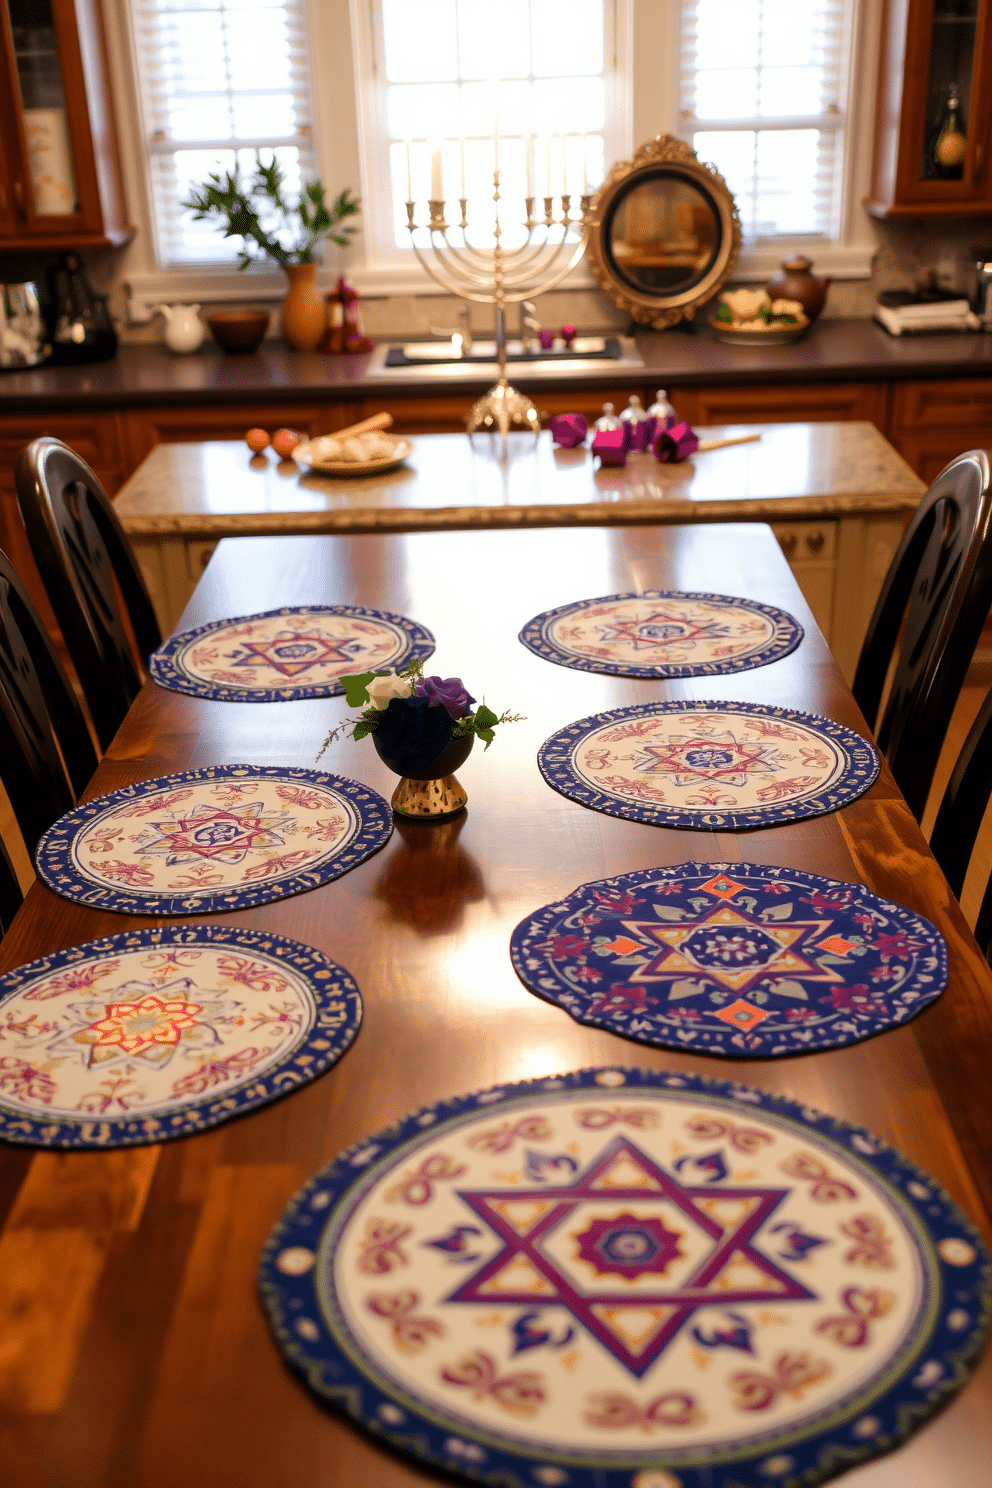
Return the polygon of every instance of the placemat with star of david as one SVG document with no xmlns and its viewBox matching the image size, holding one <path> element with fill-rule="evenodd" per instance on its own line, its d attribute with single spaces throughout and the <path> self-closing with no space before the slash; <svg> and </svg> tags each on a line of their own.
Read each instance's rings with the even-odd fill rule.
<svg viewBox="0 0 992 1488">
<path fill-rule="evenodd" d="M 207 698 L 243 702 L 271 702 L 331 696 L 342 693 L 341 675 L 398 668 L 414 659 L 426 660 L 435 650 L 435 639 L 425 627 L 401 615 L 356 605 L 286 607 L 249 616 L 218 621 L 171 636 L 148 660 L 152 679 L 165 688 Z"/>
<path fill-rule="evenodd" d="M 854 731 L 831 719 L 786 708 L 740 702 L 678 701 L 634 705 L 584 718 L 554 733 L 539 750 L 538 765 L 548 785 L 591 808 L 634 821 L 703 830 L 739 829 L 767 825 L 828 813 L 854 800 L 871 786 L 881 765 L 875 748 Z"/>
<path fill-rule="evenodd" d="M 776 607 L 740 597 L 696 592 L 648 590 L 638 594 L 622 594 L 574 602 L 535 616 L 520 633 L 519 640 L 534 653 L 558 665 L 606 674 L 650 678 L 722 674 L 760 667 L 787 655 L 798 647 L 805 632 L 793 616 Z"/>
<path fill-rule="evenodd" d="M 131 1146 L 190 1135 L 275 1100 L 318 1077 L 337 1061 L 354 1039 L 362 1019 L 362 999 L 351 975 L 322 952 L 283 936 L 227 926 L 170 926 L 115 935 L 40 958 L 0 977 L 0 1140 L 63 1149 Z"/>
<path fill-rule="evenodd" d="M 511 957 L 518 976 L 536 994 L 568 1011 L 580 1023 L 601 1027 L 646 1044 L 725 1056 L 766 1058 L 837 1047 L 862 1040 L 912 1018 L 942 993 L 949 962 L 945 942 L 935 926 L 906 908 L 880 898 L 865 887 L 787 868 L 743 863 L 686 863 L 587 883 L 560 902 L 544 906 L 517 926 L 511 937 Z"/>
<path fill-rule="evenodd" d="M 315 1392 L 401 1452 L 474 1481 L 546 1488 L 723 1488 L 768 1482 L 807 1487 L 896 1445 L 958 1389 L 980 1347 L 986 1322 L 988 1257 L 974 1228 L 927 1174 L 871 1134 L 746 1086 L 669 1073 L 612 1067 L 509 1085 L 424 1109 L 344 1153 L 299 1190 L 267 1242 L 260 1263 L 261 1295 L 282 1353 Z"/>
<path fill-rule="evenodd" d="M 384 846 L 392 831 L 392 816 L 386 801 L 370 788 L 347 778 L 306 769 L 274 766 L 227 765 L 180 773 L 140 782 L 81 805 L 55 822 L 39 841 L 35 860 L 39 876 L 56 894 L 94 907 L 135 915 L 179 915 L 240 909 L 301 893 L 338 877 Z"/>
</svg>

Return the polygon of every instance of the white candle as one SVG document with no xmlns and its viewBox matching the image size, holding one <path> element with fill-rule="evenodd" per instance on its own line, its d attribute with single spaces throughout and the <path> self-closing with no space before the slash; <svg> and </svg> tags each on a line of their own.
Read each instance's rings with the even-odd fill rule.
<svg viewBox="0 0 992 1488">
<path fill-rule="evenodd" d="M 550 132 L 547 139 L 545 181 L 545 196 L 550 196 L 552 193 L 551 176 L 552 166 L 552 146 L 553 136 Z"/>
<path fill-rule="evenodd" d="M 532 198 L 534 194 L 533 189 L 533 155 L 535 136 L 531 134 L 525 139 L 526 198 Z"/>
<path fill-rule="evenodd" d="M 582 195 L 588 194 L 588 172 L 587 149 L 587 133 L 583 131 L 582 138 Z"/>
<path fill-rule="evenodd" d="M 406 168 L 407 180 L 407 201 L 413 201 L 412 189 L 411 150 L 411 142 L 409 138 L 405 141 Z"/>
<path fill-rule="evenodd" d="M 443 200 L 442 162 L 442 143 L 436 140 L 431 147 L 431 194 L 433 200 Z"/>
<path fill-rule="evenodd" d="M 461 186 L 460 195 L 461 199 L 466 199 L 466 183 L 465 160 L 465 141 L 463 136 L 460 140 L 460 170 Z"/>
<path fill-rule="evenodd" d="M 494 171 L 499 172 L 499 134 L 500 130 L 499 119 L 499 83 L 494 80 L 493 89 L 493 117 L 494 147 Z"/>
</svg>

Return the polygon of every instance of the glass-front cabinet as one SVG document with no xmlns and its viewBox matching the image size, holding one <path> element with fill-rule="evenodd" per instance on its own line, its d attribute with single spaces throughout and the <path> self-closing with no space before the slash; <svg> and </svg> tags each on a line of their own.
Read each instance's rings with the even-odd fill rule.
<svg viewBox="0 0 992 1488">
<path fill-rule="evenodd" d="M 131 234 L 125 221 L 114 125 L 106 74 L 98 0 L 0 0 L 0 249 L 37 247 L 64 248 L 123 243 Z"/>
<path fill-rule="evenodd" d="M 992 0 L 886 0 L 881 48 L 872 193 L 866 205 L 875 216 L 972 214 L 992 209 L 992 164 L 989 160 L 992 133 Z"/>
</svg>

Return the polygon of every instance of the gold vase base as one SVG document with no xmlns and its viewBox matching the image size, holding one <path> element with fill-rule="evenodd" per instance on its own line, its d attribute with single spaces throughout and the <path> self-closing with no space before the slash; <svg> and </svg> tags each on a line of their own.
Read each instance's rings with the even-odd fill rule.
<svg viewBox="0 0 992 1488">
<path fill-rule="evenodd" d="M 472 406 L 467 421 L 467 431 L 470 435 L 480 429 L 490 432 L 497 430 L 504 438 L 513 424 L 529 427 L 536 434 L 540 434 L 540 421 L 536 408 L 530 399 L 510 386 L 502 377 L 487 393 Z"/>
<path fill-rule="evenodd" d="M 394 813 L 417 819 L 437 819 L 449 816 L 462 809 L 467 801 L 467 794 L 453 773 L 436 779 L 420 781 L 402 777 L 391 798 L 391 806 Z"/>
</svg>

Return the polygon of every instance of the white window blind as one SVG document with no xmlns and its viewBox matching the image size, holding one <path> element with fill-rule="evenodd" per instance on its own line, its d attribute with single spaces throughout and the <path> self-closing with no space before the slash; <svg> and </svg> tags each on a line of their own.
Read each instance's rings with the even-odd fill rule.
<svg viewBox="0 0 992 1488">
<path fill-rule="evenodd" d="M 542 217 L 544 196 L 571 193 L 575 211 L 583 188 L 594 189 L 603 180 L 609 107 L 606 59 L 606 6 L 603 0 L 570 0 L 565 16 L 560 0 L 502 0 L 498 10 L 474 0 L 376 0 L 376 81 L 363 96 L 367 167 L 366 218 L 378 208 L 380 253 L 386 259 L 410 248 L 405 202 L 411 197 L 419 204 L 417 222 L 424 222 L 432 185 L 432 160 L 440 150 L 448 220 L 458 220 L 458 198 L 468 200 L 469 240 L 480 241 L 492 219 L 492 183 L 497 133 L 505 246 L 513 246 L 513 226 L 523 221 L 525 195 L 535 196 Z M 388 160 L 388 175 L 378 169 L 379 160 Z"/>
<path fill-rule="evenodd" d="M 211 172 L 232 170 L 236 164 L 246 176 L 254 170 L 258 150 L 266 161 L 274 154 L 285 171 L 287 195 L 296 196 L 302 183 L 317 176 L 313 150 L 310 62 L 305 0 L 131 0 L 159 261 L 162 266 L 234 264 L 240 240 L 224 239 L 211 222 L 196 222 L 180 206 L 192 187 L 203 182 Z"/>
<path fill-rule="evenodd" d="M 754 243 L 783 236 L 834 239 L 839 231 L 852 0 L 681 0 L 681 44 L 679 94 L 679 133 L 690 142 L 701 159 L 716 165 L 736 199 L 745 240 Z"/>
</svg>

